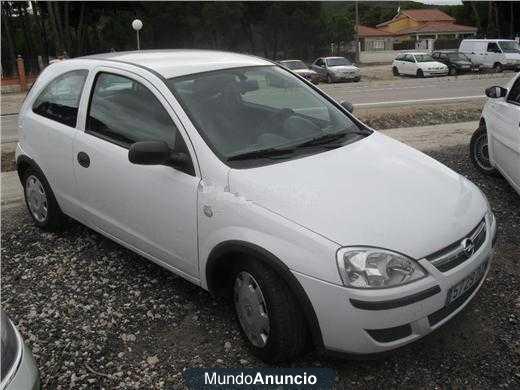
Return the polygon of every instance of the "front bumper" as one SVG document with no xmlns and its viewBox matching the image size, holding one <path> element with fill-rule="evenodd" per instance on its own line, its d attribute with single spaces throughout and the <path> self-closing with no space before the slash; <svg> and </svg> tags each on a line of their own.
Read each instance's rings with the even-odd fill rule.
<svg viewBox="0 0 520 390">
<path fill-rule="evenodd" d="M 436 71 L 438 70 L 431 71 L 427 70 L 423 70 L 424 77 L 425 76 L 443 76 L 448 75 L 449 71 L 447 68 L 446 70 Z"/>
<path fill-rule="evenodd" d="M 343 80 L 357 80 L 361 78 L 360 74 L 354 73 L 350 73 L 346 74 L 336 74 L 334 75 L 334 79 L 338 81 Z"/>
<path fill-rule="evenodd" d="M 487 220 L 487 232 L 486 241 L 472 257 L 461 264 L 445 272 L 441 272 L 425 259 L 418 261 L 427 270 L 428 276 L 415 282 L 394 288 L 380 289 L 352 289 L 326 282 L 295 272 L 294 273 L 309 297 L 317 316 L 325 350 L 355 354 L 369 354 L 382 352 L 398 348 L 421 338 L 441 326 L 462 310 L 475 295 L 482 285 L 487 275 L 494 251 L 493 244 L 496 232 L 496 222 Z M 448 290 L 480 267 L 484 262 L 488 262 L 484 275 L 479 281 L 458 299 L 446 306 L 446 302 Z"/>
</svg>

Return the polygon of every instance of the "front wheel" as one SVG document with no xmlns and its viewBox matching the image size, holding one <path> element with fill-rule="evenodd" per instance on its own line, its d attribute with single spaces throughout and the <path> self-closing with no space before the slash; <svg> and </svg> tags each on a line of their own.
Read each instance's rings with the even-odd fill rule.
<svg viewBox="0 0 520 390">
<path fill-rule="evenodd" d="M 399 71 L 397 67 L 395 65 L 392 69 L 392 72 L 394 76 L 399 76 Z"/>
<path fill-rule="evenodd" d="M 303 350 L 306 344 L 307 332 L 303 315 L 292 292 L 284 281 L 274 271 L 259 260 L 251 259 L 239 264 L 235 269 L 233 287 L 233 298 L 236 314 L 243 336 L 246 340 L 253 354 L 266 362 L 272 363 L 289 360 L 299 355 Z"/>
<path fill-rule="evenodd" d="M 420 78 L 424 77 L 424 72 L 420 69 L 418 69 L 416 75 L 419 79 Z"/>
<path fill-rule="evenodd" d="M 453 76 L 457 75 L 457 69 L 454 67 L 453 67 L 449 69 L 449 75 Z"/>
<path fill-rule="evenodd" d="M 331 75 L 329 74 L 327 74 L 327 82 L 330 84 L 332 84 L 334 81 Z"/>
<path fill-rule="evenodd" d="M 490 161 L 489 154 L 489 149 L 488 142 L 487 131 L 484 125 L 481 125 L 474 133 L 471 139 L 470 146 L 470 154 L 472 162 L 477 169 L 481 172 L 487 175 L 495 175 L 497 171 L 493 166 Z"/>
<path fill-rule="evenodd" d="M 498 63 L 495 63 L 493 67 L 496 72 L 499 73 L 503 72 L 503 67 L 501 63 L 497 62 Z"/>
</svg>

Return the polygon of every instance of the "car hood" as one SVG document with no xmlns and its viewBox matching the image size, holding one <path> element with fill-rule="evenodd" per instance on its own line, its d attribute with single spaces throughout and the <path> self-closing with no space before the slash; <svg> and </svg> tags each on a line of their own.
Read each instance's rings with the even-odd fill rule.
<svg viewBox="0 0 520 390">
<path fill-rule="evenodd" d="M 308 69 L 296 69 L 292 71 L 297 74 L 316 74 L 316 72 L 312 70 Z"/>
<path fill-rule="evenodd" d="M 487 209 L 487 201 L 477 187 L 466 179 L 435 160 L 395 140 L 376 132 L 367 138 L 343 147 L 306 157 L 251 169 L 232 169 L 229 176 L 229 187 L 230 191 L 327 238 L 342 246 L 361 245 L 375 246 L 397 251 L 416 258 L 421 258 L 445 247 L 469 233 L 483 218 Z"/>
<path fill-rule="evenodd" d="M 353 71 L 357 71 L 360 69 L 355 66 L 351 66 L 338 66 L 328 67 L 328 71 L 329 70 L 333 72 L 338 72 Z"/>
<path fill-rule="evenodd" d="M 509 60 L 520 60 L 520 53 L 505 53 L 505 58 Z"/>
</svg>

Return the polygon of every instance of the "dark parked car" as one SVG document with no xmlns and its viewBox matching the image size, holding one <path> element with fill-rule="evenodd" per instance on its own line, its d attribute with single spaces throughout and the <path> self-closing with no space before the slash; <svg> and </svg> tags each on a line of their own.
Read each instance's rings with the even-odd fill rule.
<svg viewBox="0 0 520 390">
<path fill-rule="evenodd" d="M 479 68 L 478 66 L 473 64 L 469 58 L 465 54 L 455 51 L 434 51 L 431 56 L 437 61 L 443 63 L 448 66 L 449 70 L 449 75 L 456 75 L 456 74 L 478 70 Z"/>
</svg>

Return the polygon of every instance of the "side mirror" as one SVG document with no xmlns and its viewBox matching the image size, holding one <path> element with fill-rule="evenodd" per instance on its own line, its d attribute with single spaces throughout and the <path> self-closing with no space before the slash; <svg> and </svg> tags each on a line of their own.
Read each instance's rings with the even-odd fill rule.
<svg viewBox="0 0 520 390">
<path fill-rule="evenodd" d="M 167 143 L 163 141 L 144 141 L 142 142 L 137 142 L 131 145 L 128 154 L 128 158 L 131 163 L 141 165 L 160 165 L 164 164 L 170 160 L 171 150 Z"/>
<path fill-rule="evenodd" d="M 353 105 L 349 102 L 347 101 L 343 101 L 339 104 L 350 113 L 353 113 L 354 109 Z"/>
<path fill-rule="evenodd" d="M 504 88 L 499 86 L 494 86 L 487 88 L 485 91 L 486 96 L 490 98 L 501 98 L 506 96 L 507 94 L 507 89 Z"/>
</svg>

